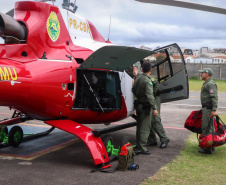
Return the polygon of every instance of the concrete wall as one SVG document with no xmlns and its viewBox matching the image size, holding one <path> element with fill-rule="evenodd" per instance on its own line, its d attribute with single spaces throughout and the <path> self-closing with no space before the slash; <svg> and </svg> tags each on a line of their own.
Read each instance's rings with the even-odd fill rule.
<svg viewBox="0 0 226 185">
<path fill-rule="evenodd" d="M 192 63 L 186 63 L 186 66 L 189 78 L 193 77 L 197 77 L 200 78 L 200 75 L 199 70 L 206 68 L 211 68 L 213 71 L 213 79 L 222 80 L 226 80 L 226 64 L 210 64 Z M 163 77 L 168 74 L 170 74 L 169 69 L 169 65 L 168 67 L 167 63 L 163 63 L 165 64 L 160 65 L 160 76 Z M 180 71 L 183 67 L 182 63 L 172 63 L 173 69 L 174 74 Z M 152 76 L 157 77 L 157 72 L 155 67 L 152 72 Z M 153 65 L 157 64 L 155 63 L 157 62 L 152 62 Z"/>
<path fill-rule="evenodd" d="M 186 64 L 186 66 L 188 74 L 189 79 L 191 77 L 195 77 L 195 76 L 199 77 L 200 76 L 200 72 L 199 74 L 198 70 L 201 69 L 201 64 L 194 64 L 196 63 L 192 64 L 188 63 L 190 64 Z"/>
<path fill-rule="evenodd" d="M 187 63 L 186 66 L 189 78 L 192 77 L 193 77 L 197 76 L 199 79 L 200 75 L 198 71 L 199 70 L 206 68 L 211 68 L 213 71 L 213 79 L 224 80 L 226 80 L 226 65 L 224 64 L 195 64 Z"/>
<path fill-rule="evenodd" d="M 226 80 L 226 65 L 222 65 L 221 75 L 222 79 Z"/>
</svg>

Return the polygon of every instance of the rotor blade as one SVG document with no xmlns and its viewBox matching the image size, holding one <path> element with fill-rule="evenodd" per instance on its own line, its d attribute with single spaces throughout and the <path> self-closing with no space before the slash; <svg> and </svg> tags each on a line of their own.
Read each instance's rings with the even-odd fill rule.
<svg viewBox="0 0 226 185">
<path fill-rule="evenodd" d="M 12 17 L 14 16 L 14 9 L 12 9 L 6 13 L 8 15 Z"/>
<path fill-rule="evenodd" d="M 166 5 L 171 6 L 184 8 L 197 10 L 209 12 L 215 13 L 222 14 L 226 15 L 226 9 L 217 7 L 210 6 L 198 4 L 186 2 L 173 0 L 136 0 L 134 1 L 139 1 L 139 2 L 155 4 Z"/>
</svg>

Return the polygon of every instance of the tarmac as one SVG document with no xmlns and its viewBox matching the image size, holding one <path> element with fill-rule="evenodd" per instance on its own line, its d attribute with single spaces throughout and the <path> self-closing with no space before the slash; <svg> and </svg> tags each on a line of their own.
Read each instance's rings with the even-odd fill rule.
<svg viewBox="0 0 226 185">
<path fill-rule="evenodd" d="M 112 185 L 121 184 L 139 184 L 151 176 L 155 175 L 159 170 L 178 156 L 185 145 L 185 142 L 188 137 L 190 132 L 184 128 L 184 122 L 192 110 L 198 110 L 201 108 L 198 93 L 190 93 L 190 99 L 162 104 L 161 116 L 163 125 L 168 136 L 171 140 L 167 148 L 163 149 L 159 148 L 160 142 L 158 142 L 158 146 L 148 147 L 152 155 L 139 155 L 135 156 L 135 163 L 139 164 L 139 169 L 135 171 L 117 171 L 113 173 L 102 173 L 98 171 L 93 173 L 90 172 L 94 167 L 91 156 L 86 146 L 77 138 L 72 135 L 56 129 L 52 133 L 45 137 L 23 143 L 17 148 L 12 147 L 0 148 L 0 184 L 8 185 L 21 184 L 26 185 L 41 184 L 45 184 L 49 185 L 54 184 L 82 184 L 86 185 L 93 184 L 104 185 L 108 184 Z M 113 137 L 115 145 L 119 145 L 120 141 L 123 136 L 129 136 L 132 142 L 135 142 L 135 134 L 136 128 L 132 127 L 124 130 L 113 132 L 109 135 Z M 45 130 L 50 128 L 41 122 L 34 120 L 21 125 L 26 132 L 35 132 Z M 219 113 L 226 114 L 226 94 L 220 94 Z M 12 112 L 5 108 L 0 108 L 0 119 L 10 117 Z M 109 125 L 108 127 L 124 123 L 134 121 L 132 117 Z M 93 129 L 107 127 L 101 124 L 99 125 L 87 125 Z M 112 168 L 117 168 L 117 161 L 112 162 Z"/>
</svg>

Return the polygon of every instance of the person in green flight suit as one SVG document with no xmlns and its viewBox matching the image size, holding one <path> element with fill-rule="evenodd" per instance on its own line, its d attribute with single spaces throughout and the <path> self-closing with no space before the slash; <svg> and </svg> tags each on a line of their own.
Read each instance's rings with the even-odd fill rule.
<svg viewBox="0 0 226 185">
<path fill-rule="evenodd" d="M 139 153 L 147 155 L 150 155 L 150 153 L 147 149 L 146 146 L 151 127 L 152 114 L 151 111 L 153 110 L 154 117 L 158 115 L 157 106 L 156 108 L 155 101 L 153 91 L 153 83 L 152 83 L 150 75 L 152 70 L 152 66 L 151 63 L 145 63 L 142 65 L 143 73 L 143 74 L 137 77 L 135 81 L 133 86 L 132 91 L 136 97 L 135 106 L 137 117 L 137 123 L 136 138 L 137 144 L 136 148 L 140 151 Z"/>
<path fill-rule="evenodd" d="M 152 125 L 149 136 L 147 146 L 157 146 L 157 143 L 156 132 L 159 137 L 161 142 L 160 147 L 161 148 L 166 148 L 168 144 L 170 141 L 167 136 L 164 129 L 162 124 L 161 121 L 160 113 L 161 105 L 161 100 L 159 90 L 160 85 L 158 81 L 154 78 L 153 77 L 151 78 L 153 85 L 153 90 L 155 99 L 155 103 L 157 107 L 158 112 L 158 116 L 153 117 L 151 125 Z"/>
<path fill-rule="evenodd" d="M 217 116 L 217 111 L 216 113 L 218 102 L 218 91 L 216 83 L 212 80 L 211 76 L 213 75 L 213 71 L 209 68 L 206 68 L 198 71 L 201 73 L 201 79 L 205 81 L 202 86 L 201 91 L 200 97 L 202 106 L 202 134 L 215 132 L 214 131 L 214 129 L 213 120 L 210 120 L 210 115 L 215 116 Z M 202 148 L 197 152 L 211 154 L 214 148 Z M 209 124 L 210 122 L 210 127 L 208 126 Z"/>
<path fill-rule="evenodd" d="M 143 75 L 141 74 L 143 73 L 139 72 L 137 63 L 133 64 L 133 69 L 132 67 L 133 71 L 132 69 L 133 76 L 132 85 L 134 84 L 135 80 L 138 76 Z"/>
</svg>

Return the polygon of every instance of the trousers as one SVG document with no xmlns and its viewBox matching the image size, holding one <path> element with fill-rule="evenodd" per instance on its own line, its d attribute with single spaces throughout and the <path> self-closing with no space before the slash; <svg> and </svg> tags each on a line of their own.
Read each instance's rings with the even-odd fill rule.
<svg viewBox="0 0 226 185">
<path fill-rule="evenodd" d="M 156 132 L 159 137 L 161 142 L 163 142 L 167 140 L 168 138 L 163 127 L 161 120 L 160 112 L 161 108 L 161 100 L 160 96 L 156 96 L 155 98 L 155 102 L 157 107 L 158 112 L 158 116 L 154 116 L 152 110 L 152 117 L 151 128 L 148 140 L 148 143 L 156 143 L 157 141 L 156 134 Z"/>
<path fill-rule="evenodd" d="M 210 116 L 212 111 L 211 109 L 203 108 L 202 109 L 202 134 L 209 133 L 213 133 L 214 131 L 213 120 L 214 119 L 210 120 Z M 208 126 L 210 122 L 210 127 L 208 127 Z"/>
<path fill-rule="evenodd" d="M 136 109 L 137 119 L 136 139 L 137 145 L 137 149 L 144 151 L 148 151 L 147 150 L 146 146 L 149 135 L 151 128 L 152 114 L 152 110 L 151 110 L 149 115 L 145 115 L 145 111 L 143 110 L 143 106 L 142 104 L 138 104 Z"/>
</svg>

